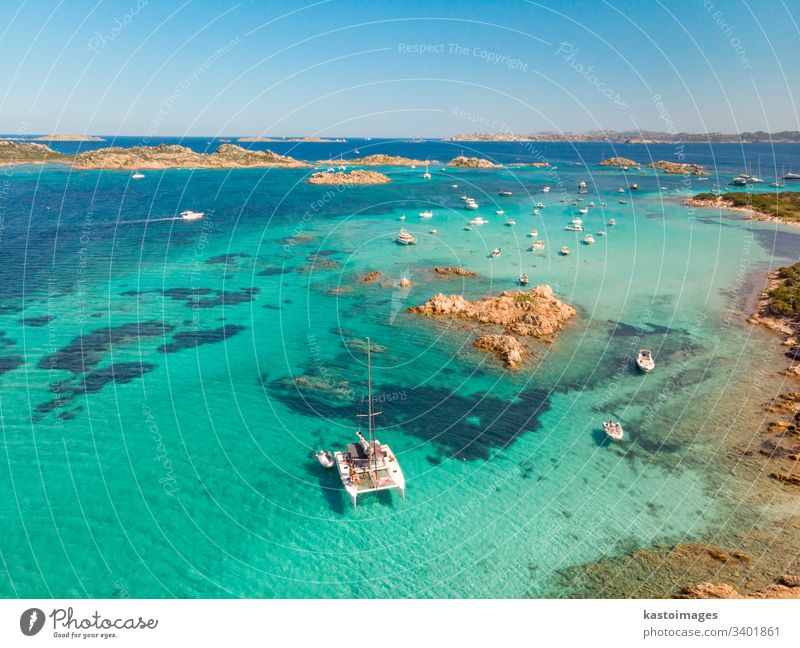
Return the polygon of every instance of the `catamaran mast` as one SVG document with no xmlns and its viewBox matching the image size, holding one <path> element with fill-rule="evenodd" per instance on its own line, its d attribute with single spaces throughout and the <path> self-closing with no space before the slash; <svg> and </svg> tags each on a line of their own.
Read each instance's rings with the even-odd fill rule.
<svg viewBox="0 0 800 648">
<path fill-rule="evenodd" d="M 377 460 L 375 453 L 374 415 L 372 393 L 371 370 L 371 345 L 370 338 L 367 336 L 368 377 L 368 428 L 369 450 L 368 456 L 370 468 L 375 475 L 377 466 L 376 462 Z"/>
</svg>

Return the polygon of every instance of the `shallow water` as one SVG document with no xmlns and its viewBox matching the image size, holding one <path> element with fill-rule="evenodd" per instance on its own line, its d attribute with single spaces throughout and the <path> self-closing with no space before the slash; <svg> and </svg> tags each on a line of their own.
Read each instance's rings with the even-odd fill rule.
<svg viewBox="0 0 800 648">
<path fill-rule="evenodd" d="M 459 597 L 558 596 L 563 569 L 643 547 L 707 537 L 731 512 L 733 493 L 719 492 L 718 425 L 747 406 L 740 386 L 758 377 L 752 394 L 774 390 L 777 350 L 770 337 L 743 324 L 751 293 L 769 268 L 797 260 L 797 230 L 682 207 L 681 195 L 714 182 L 635 174 L 641 189 L 618 202 L 623 173 L 571 165 L 579 159 L 572 147 L 552 145 L 558 172 L 528 168 L 433 171 L 433 180 L 422 181 L 419 170 L 388 168 L 392 185 L 341 189 L 304 185 L 304 170 L 166 171 L 133 182 L 126 172 L 74 172 L 58 167 L 11 169 L 3 213 L 0 383 L 4 460 L 0 469 L 1 596 L 44 596 Z M 553 345 L 532 343 L 533 357 L 520 371 L 507 372 L 494 358 L 472 349 L 475 329 L 462 323 L 423 319 L 405 310 L 441 290 L 471 297 L 513 288 L 522 270 L 577 307 L 579 314 Z M 312 448 L 339 448 L 352 440 L 366 382 L 363 342 L 368 335 L 380 348 L 372 355 L 380 437 L 398 453 L 408 481 L 407 501 L 394 494 L 364 497 L 354 513 L 335 478 L 308 456 Z M 572 200 L 580 179 L 590 181 L 588 231 L 607 230 L 592 247 L 562 228 L 577 207 L 560 202 L 559 182 Z M 384 150 L 422 157 L 454 153 L 452 144 L 387 144 Z M 598 424 L 610 415 L 622 420 L 628 436 L 624 444 L 607 445 Z M 653 349 L 659 367 L 647 377 L 633 371 L 630 359 L 641 346 Z M 460 209 L 462 192 L 475 197 L 488 224 L 464 232 L 465 221 L 477 214 Z M 462 265 L 481 274 L 476 278 L 437 278 L 434 265 Z M 739 148 L 714 147 L 726 176 L 735 173 Z M 417 246 L 403 248 L 392 243 L 401 223 L 420 239 Z M 184 209 L 206 210 L 208 218 L 196 223 L 168 220 Z M 545 253 L 528 252 L 533 226 L 548 244 Z M 523 156 L 502 145 L 487 145 L 486 155 Z M 366 285 L 361 279 L 370 269 L 382 272 L 381 280 Z M 312 377 L 316 390 L 296 385 L 297 377 Z M 547 205 L 539 218 L 530 214 L 539 199 Z M 504 255 L 492 261 L 487 252 L 499 245 Z M 569 258 L 555 254 L 563 244 L 573 248 Z M 410 290 L 398 287 L 401 275 L 413 280 Z M 434 210 L 433 220 L 417 218 L 425 207 Z M 497 209 L 518 221 L 507 228 Z"/>
</svg>

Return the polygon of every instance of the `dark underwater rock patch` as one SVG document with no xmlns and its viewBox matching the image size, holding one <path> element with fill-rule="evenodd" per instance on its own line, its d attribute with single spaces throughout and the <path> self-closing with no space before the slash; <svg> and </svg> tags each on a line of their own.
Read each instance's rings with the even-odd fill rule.
<svg viewBox="0 0 800 648">
<path fill-rule="evenodd" d="M 487 395 L 479 396 L 460 396 L 443 387 L 421 387 L 410 389 L 403 385 L 379 384 L 374 393 L 376 404 L 382 411 L 379 427 L 395 427 L 420 439 L 433 443 L 445 454 L 465 459 L 489 459 L 493 451 L 510 443 L 521 433 L 534 432 L 541 426 L 539 418 L 548 408 L 549 392 L 534 389 L 521 392 L 513 402 Z M 329 398 L 320 390 L 301 390 L 289 384 L 288 380 L 275 380 L 268 385 L 271 395 L 293 410 L 308 416 L 331 418 L 347 418 L 352 416 L 357 398 Z M 347 384 L 352 394 L 357 393 Z"/>
<path fill-rule="evenodd" d="M 219 264 L 226 265 L 233 265 L 237 263 L 237 259 L 253 257 L 252 255 L 247 253 L 229 253 L 227 254 L 219 255 L 205 260 L 205 264 L 215 265 Z"/>
<path fill-rule="evenodd" d="M 163 322 L 154 320 L 135 322 L 114 327 L 106 327 L 75 338 L 68 344 L 59 350 L 42 358 L 37 366 L 42 369 L 52 369 L 65 370 L 75 374 L 81 374 L 94 367 L 102 360 L 102 356 L 115 346 L 126 345 L 148 337 L 162 336 L 172 331 L 174 327 Z"/>
<path fill-rule="evenodd" d="M 206 287 L 197 288 L 181 287 L 160 290 L 156 289 L 147 291 L 127 291 L 121 295 L 139 296 L 147 294 L 157 294 L 176 301 L 183 301 L 186 307 L 209 308 L 217 306 L 229 306 L 252 301 L 259 292 L 259 288 L 253 287 L 229 291 L 218 290 Z"/>
<path fill-rule="evenodd" d="M 45 316 L 40 316 L 24 318 L 20 320 L 20 323 L 27 326 L 34 327 L 41 327 L 45 326 L 55 319 L 55 317 L 50 315 L 43 315 Z"/>
<path fill-rule="evenodd" d="M 197 296 L 205 296 L 213 293 L 214 291 L 209 288 L 195 288 L 177 287 L 175 288 L 165 289 L 159 292 L 164 296 L 177 301 L 183 301 L 190 300 Z"/>
<path fill-rule="evenodd" d="M 287 269 L 283 268 L 279 268 L 271 267 L 272 268 L 267 268 L 260 271 L 255 275 L 264 277 L 269 276 L 282 275 L 286 273 Z"/>
<path fill-rule="evenodd" d="M 98 369 L 87 374 L 77 388 L 76 392 L 87 393 L 85 394 L 99 392 L 104 386 L 110 383 L 121 384 L 125 384 L 130 382 L 155 369 L 157 365 L 149 363 L 131 362 L 120 362 Z"/>
<path fill-rule="evenodd" d="M 0 375 L 13 371 L 24 363 L 22 356 L 16 355 L 6 355 L 4 356 L 0 356 Z"/>
<path fill-rule="evenodd" d="M 250 288 L 244 288 L 237 291 L 219 291 L 215 296 L 202 299 L 192 300 L 185 305 L 192 306 L 199 308 L 209 308 L 219 306 L 230 306 L 253 301 L 259 292 L 259 288 L 252 287 Z"/>
<path fill-rule="evenodd" d="M 171 342 L 163 345 L 156 350 L 161 353 L 175 353 L 185 349 L 195 348 L 202 345 L 220 342 L 244 330 L 247 327 L 236 325 L 227 325 L 215 329 L 207 330 L 197 330 L 183 331 L 174 335 Z"/>
</svg>

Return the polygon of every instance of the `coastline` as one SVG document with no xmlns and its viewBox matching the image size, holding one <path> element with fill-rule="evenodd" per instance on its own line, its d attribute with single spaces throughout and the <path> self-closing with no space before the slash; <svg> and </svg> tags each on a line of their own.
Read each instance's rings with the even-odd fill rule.
<svg viewBox="0 0 800 648">
<path fill-rule="evenodd" d="M 775 362 L 738 388 L 743 398 L 729 399 L 749 405 L 735 412 L 735 420 L 715 422 L 712 427 L 719 430 L 719 472 L 726 475 L 722 485 L 710 482 L 718 497 L 728 500 L 730 514 L 710 537 L 693 538 L 677 544 L 638 548 L 620 556 L 605 559 L 569 569 L 563 573 L 563 586 L 571 597 L 592 598 L 800 598 L 800 515 L 778 516 L 771 519 L 763 514 L 767 503 L 780 512 L 783 505 L 791 506 L 800 493 L 800 473 L 793 473 L 790 479 L 781 478 L 787 465 L 800 469 L 800 431 L 794 426 L 800 416 L 800 367 L 784 353 L 786 347 L 795 346 L 799 323 L 767 313 L 770 299 L 767 293 L 782 283 L 776 272 L 754 271 L 756 288 L 748 293 L 742 308 L 756 310 L 748 317 L 739 317 L 739 326 L 752 327 L 751 334 L 768 338 Z M 787 440 L 798 445 L 793 449 L 785 448 Z"/>
<path fill-rule="evenodd" d="M 796 220 L 788 220 L 760 210 L 752 206 L 746 206 L 732 205 L 725 201 L 724 196 L 734 194 L 724 194 L 718 195 L 714 198 L 699 198 L 703 195 L 702 193 L 684 200 L 683 203 L 685 206 L 696 207 L 707 209 L 713 208 L 722 211 L 737 212 L 747 214 L 751 217 L 746 220 L 769 222 L 773 222 L 794 227 L 800 226 L 800 221 Z"/>
</svg>

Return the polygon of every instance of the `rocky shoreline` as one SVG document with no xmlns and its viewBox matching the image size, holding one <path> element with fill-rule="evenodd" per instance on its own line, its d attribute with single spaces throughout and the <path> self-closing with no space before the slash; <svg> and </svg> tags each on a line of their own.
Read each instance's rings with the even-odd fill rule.
<svg viewBox="0 0 800 648">
<path fill-rule="evenodd" d="M 447 295 L 440 293 L 432 297 L 424 304 L 410 308 L 409 312 L 431 317 L 445 317 L 472 321 L 487 327 L 498 327 L 504 329 L 502 334 L 484 333 L 473 342 L 476 348 L 492 352 L 511 368 L 517 368 L 528 353 L 527 347 L 514 336 L 528 337 L 539 339 L 552 339 L 576 313 L 575 308 L 555 298 L 550 286 L 542 284 L 529 291 L 505 291 L 496 296 L 491 296 L 471 302 L 460 295 Z"/>
</svg>

